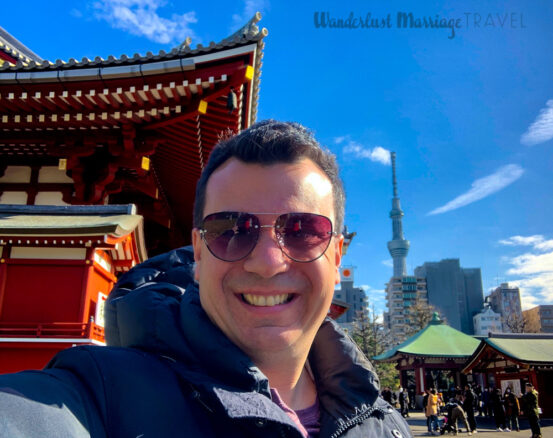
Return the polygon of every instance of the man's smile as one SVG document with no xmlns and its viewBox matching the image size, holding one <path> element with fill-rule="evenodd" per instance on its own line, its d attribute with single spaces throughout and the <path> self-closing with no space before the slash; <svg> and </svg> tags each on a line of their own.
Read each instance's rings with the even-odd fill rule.
<svg viewBox="0 0 553 438">
<path fill-rule="evenodd" d="M 275 306 L 286 303 L 292 300 L 294 294 L 285 294 L 267 295 L 245 294 L 241 294 L 243 300 L 247 303 L 254 306 L 263 307 L 270 307 Z"/>
</svg>

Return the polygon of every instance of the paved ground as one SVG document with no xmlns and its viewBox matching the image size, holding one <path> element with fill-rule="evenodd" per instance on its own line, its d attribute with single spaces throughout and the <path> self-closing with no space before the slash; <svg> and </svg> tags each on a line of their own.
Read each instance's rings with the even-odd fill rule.
<svg viewBox="0 0 553 438">
<path fill-rule="evenodd" d="M 472 435 L 477 438 L 531 438 L 531 432 L 528 423 L 524 418 L 520 420 L 521 432 L 500 432 L 496 431 L 494 420 L 476 416 L 478 434 Z M 426 421 L 426 417 L 420 412 L 410 412 L 410 416 L 407 420 L 410 426 L 414 436 L 428 436 Z M 542 438 L 553 438 L 553 419 L 542 419 L 541 422 Z M 463 433 L 459 433 L 458 437 L 467 437 L 465 429 Z M 446 434 L 444 438 L 451 436 Z"/>
</svg>

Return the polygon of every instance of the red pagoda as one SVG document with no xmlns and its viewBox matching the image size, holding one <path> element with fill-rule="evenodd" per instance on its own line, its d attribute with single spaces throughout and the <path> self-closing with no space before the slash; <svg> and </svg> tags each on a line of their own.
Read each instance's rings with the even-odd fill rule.
<svg viewBox="0 0 553 438">
<path fill-rule="evenodd" d="M 29 368 L 42 368 L 59 349 L 83 343 L 104 344 L 102 306 L 118 275 L 150 256 L 188 243 L 192 224 L 192 208 L 196 182 L 211 150 L 221 136 L 248 128 L 256 118 L 263 40 L 268 31 L 256 27 L 261 15 L 257 13 L 244 27 L 223 41 L 191 49 L 189 39 L 169 52 L 141 55 L 50 62 L 43 60 L 0 27 L 0 373 Z"/>
</svg>

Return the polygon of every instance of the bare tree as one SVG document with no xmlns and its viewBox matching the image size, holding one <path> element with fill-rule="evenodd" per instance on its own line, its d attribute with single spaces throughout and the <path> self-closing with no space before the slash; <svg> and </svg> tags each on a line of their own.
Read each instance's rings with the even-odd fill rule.
<svg viewBox="0 0 553 438">
<path fill-rule="evenodd" d="M 368 308 L 368 312 L 359 312 L 353 323 L 351 335 L 361 350 L 371 362 L 379 377 L 382 387 L 388 386 L 394 388 L 399 385 L 399 373 L 395 368 L 395 364 L 376 362 L 372 360 L 373 357 L 383 353 L 391 348 L 389 332 L 384 326 L 376 312 L 374 306 Z"/>
<path fill-rule="evenodd" d="M 503 319 L 503 323 L 505 327 L 509 329 L 511 333 L 528 333 L 537 331 L 532 327 L 527 317 L 521 314 L 517 314 L 513 313 L 504 318 Z"/>
<path fill-rule="evenodd" d="M 405 309 L 406 317 L 409 321 L 408 329 L 405 334 L 406 339 L 421 330 L 426 327 L 433 317 L 434 312 L 436 312 L 436 308 L 425 301 L 418 299 L 413 304 Z"/>
</svg>

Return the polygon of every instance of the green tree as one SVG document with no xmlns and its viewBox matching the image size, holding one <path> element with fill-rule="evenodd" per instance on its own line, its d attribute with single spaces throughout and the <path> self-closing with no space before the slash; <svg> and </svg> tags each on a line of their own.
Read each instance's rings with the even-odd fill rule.
<svg viewBox="0 0 553 438">
<path fill-rule="evenodd" d="M 388 350 L 392 346 L 388 343 L 390 338 L 389 332 L 384 326 L 373 306 L 369 308 L 367 312 L 359 312 L 352 326 L 351 336 L 356 343 L 372 364 L 376 371 L 379 377 L 381 387 L 386 387 L 397 388 L 399 385 L 399 373 L 396 369 L 394 363 L 383 363 L 374 361 L 372 358 Z"/>
</svg>

